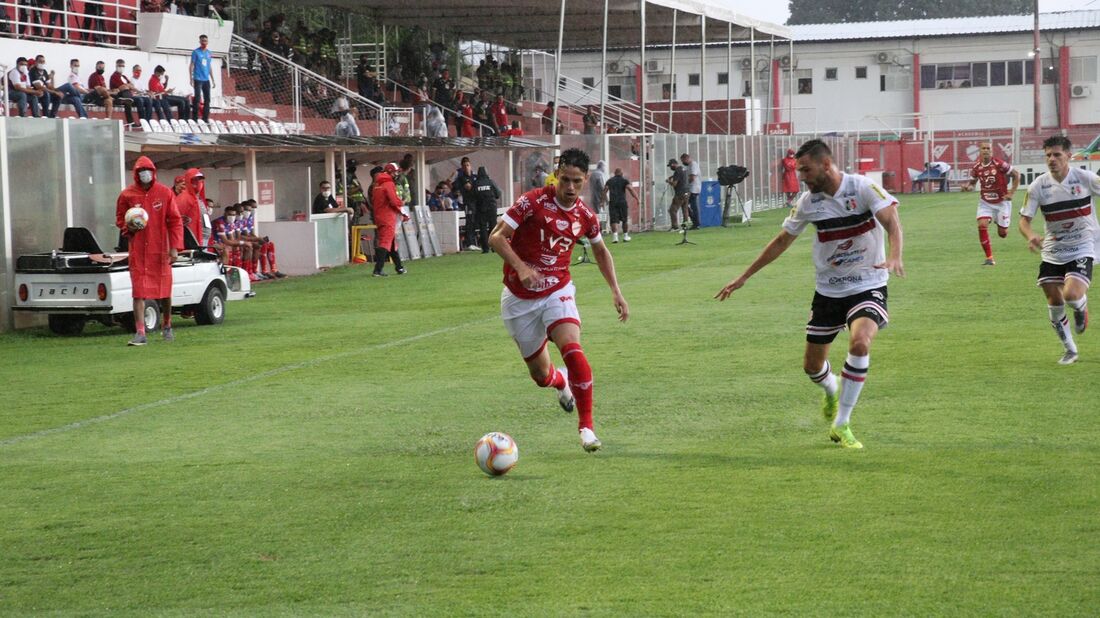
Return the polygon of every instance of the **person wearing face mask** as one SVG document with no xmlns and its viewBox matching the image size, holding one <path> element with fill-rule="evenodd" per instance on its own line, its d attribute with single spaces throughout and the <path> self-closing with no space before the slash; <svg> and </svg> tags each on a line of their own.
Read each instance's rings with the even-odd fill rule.
<svg viewBox="0 0 1100 618">
<path fill-rule="evenodd" d="M 184 224 L 191 232 L 197 242 L 201 245 L 203 241 L 202 218 L 202 211 L 200 204 L 204 191 L 204 174 L 197 168 L 191 168 L 186 171 L 182 177 L 183 189 L 176 197 L 176 205 Z"/>
<path fill-rule="evenodd" d="M 190 118 L 190 104 L 186 98 L 175 93 L 174 89 L 168 87 L 168 78 L 164 66 L 158 65 L 154 68 L 154 73 L 148 81 L 148 90 L 153 96 L 158 97 L 162 101 L 163 109 L 170 120 L 171 107 L 177 107 L 177 119 L 182 120 Z"/>
<path fill-rule="evenodd" d="M 140 90 L 138 87 L 143 72 L 140 65 L 134 65 L 131 70 L 132 72 L 130 79 L 134 92 L 140 94 L 149 101 L 149 106 L 152 112 L 156 114 L 158 120 L 166 120 L 171 119 L 171 107 L 161 94 L 152 92 L 151 90 Z"/>
<path fill-rule="evenodd" d="M 84 101 L 94 94 L 88 89 L 82 86 L 79 73 L 80 71 L 80 64 L 78 59 L 72 59 L 70 62 L 70 73 L 66 83 L 59 89 L 61 92 L 70 94 L 75 96 L 64 102 L 72 104 L 78 115 L 82 118 L 87 118 L 87 112 L 83 105 Z M 106 104 L 106 109 L 111 110 L 110 104 Z"/>
<path fill-rule="evenodd" d="M 260 280 L 282 278 L 286 276 L 277 269 L 274 243 L 267 237 L 260 237 L 256 226 L 255 213 L 257 203 L 255 199 L 248 199 L 240 204 L 242 211 L 241 218 L 244 222 L 242 229 L 242 239 L 251 245 L 250 273 Z"/>
<path fill-rule="evenodd" d="M 174 340 L 171 322 L 172 264 L 176 259 L 178 250 L 183 250 L 183 224 L 176 207 L 172 190 L 156 181 L 156 167 L 147 156 L 137 158 L 133 169 L 134 183 L 121 192 L 116 203 L 116 225 L 128 239 L 129 253 L 129 269 L 133 293 L 133 306 L 136 333 L 127 345 L 140 346 L 147 344 L 144 320 L 144 303 L 148 300 L 159 300 L 163 321 L 163 337 L 166 342 Z M 149 216 L 143 228 L 130 227 L 125 220 L 126 211 L 135 207 L 142 207 Z"/>
<path fill-rule="evenodd" d="M 139 118 L 149 121 L 152 116 L 152 102 L 147 96 L 140 96 L 137 89 L 125 74 L 125 61 L 120 59 L 116 61 L 116 71 L 111 75 L 110 86 L 112 94 L 117 94 L 121 101 L 130 100 L 137 109 Z M 127 123 L 132 126 L 137 126 L 132 117 L 130 105 L 124 107 Z"/>
<path fill-rule="evenodd" d="M 205 122 L 209 122 L 209 112 L 211 91 L 215 86 L 213 79 L 212 55 L 208 48 L 208 39 L 207 35 L 200 35 L 199 40 L 199 47 L 192 51 L 189 67 L 189 74 L 193 83 L 194 91 L 194 98 L 191 119 L 198 121 L 200 108 L 202 108 L 202 117 Z"/>
<path fill-rule="evenodd" d="M 375 261 L 373 276 L 378 277 L 388 276 L 382 271 L 388 258 L 392 260 L 398 275 L 404 275 L 407 271 L 402 265 L 396 242 L 396 227 L 399 216 L 402 221 L 407 221 L 409 217 L 402 212 L 403 202 L 398 196 L 394 184 L 393 177 L 398 174 L 399 167 L 394 163 L 388 163 L 383 170 L 374 176 L 372 188 L 372 200 L 375 223 L 377 227 Z"/>
<path fill-rule="evenodd" d="M 26 116 L 26 109 L 29 102 L 33 117 L 40 117 L 41 113 L 39 105 L 40 99 L 45 93 L 45 88 L 37 88 L 33 86 L 29 75 L 28 60 L 24 57 L 18 57 L 16 68 L 9 71 L 7 76 L 8 84 L 8 99 L 16 104 L 19 116 Z"/>
<path fill-rule="evenodd" d="M 223 216 L 216 219 L 212 222 L 212 245 L 221 257 L 222 263 L 233 266 L 240 266 L 240 249 L 243 243 L 239 238 L 236 224 L 240 211 L 239 205 L 234 204 L 225 208 Z"/>
<path fill-rule="evenodd" d="M 88 88 L 84 98 L 84 103 L 94 105 L 101 105 L 105 108 L 108 119 L 111 118 L 115 98 L 107 87 L 104 75 L 105 69 L 105 63 L 102 61 L 98 61 L 95 66 L 95 72 L 88 77 Z M 74 72 L 70 77 L 70 82 L 78 78 L 79 65 L 74 61 L 70 64 L 74 67 Z"/>
<path fill-rule="evenodd" d="M 312 214 L 347 213 L 349 217 L 355 213 L 352 208 L 340 207 L 332 193 L 332 187 L 330 182 L 326 181 L 322 181 L 319 185 L 320 193 L 315 196 L 311 210 Z"/>
</svg>

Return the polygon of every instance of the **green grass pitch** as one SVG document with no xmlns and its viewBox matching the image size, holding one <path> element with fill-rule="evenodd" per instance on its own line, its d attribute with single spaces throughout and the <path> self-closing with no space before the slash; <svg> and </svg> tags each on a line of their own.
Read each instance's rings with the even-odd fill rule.
<svg viewBox="0 0 1100 618">
<path fill-rule="evenodd" d="M 573 418 L 558 410 L 554 393 L 534 387 L 499 319 L 500 260 L 478 254 L 410 262 L 408 276 L 372 279 L 365 265 L 259 286 L 258 298 L 230 305 L 225 325 L 205 328 L 178 318 L 176 343 L 127 349 L 123 331 L 92 326 L 79 338 L 59 338 L 39 329 L 0 335 L 0 615 L 161 616 L 226 615 L 851 615 L 1096 615 L 1100 599 L 1100 326 L 1078 338 L 1082 361 L 1066 368 L 1035 278 L 1039 261 L 1016 231 L 994 243 L 998 266 L 984 268 L 974 222 L 976 195 L 931 195 L 901 199 L 908 278 L 890 280 L 890 325 L 874 343 L 868 380 L 851 423 L 865 450 L 846 452 L 829 443 L 819 409 L 821 393 L 801 372 L 804 331 L 812 290 L 811 239 L 805 237 L 724 304 L 711 299 L 775 235 L 783 212 L 762 213 L 752 225 L 691 233 L 698 246 L 675 246 L 678 235 L 654 232 L 611 247 L 632 318 L 621 326 L 596 266 L 575 266 L 584 342 L 596 379 L 596 429 L 606 447 L 594 456 L 581 452 Z M 489 479 L 474 465 L 473 443 L 492 430 L 510 432 L 522 450 L 518 466 L 504 478 Z M 830 356 L 836 368 L 845 357 L 845 333 Z"/>
</svg>

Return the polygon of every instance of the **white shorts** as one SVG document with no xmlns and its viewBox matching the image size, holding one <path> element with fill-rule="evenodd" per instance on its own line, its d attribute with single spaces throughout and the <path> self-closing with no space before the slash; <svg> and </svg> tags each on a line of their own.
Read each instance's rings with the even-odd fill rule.
<svg viewBox="0 0 1100 618">
<path fill-rule="evenodd" d="M 987 218 L 992 220 L 997 226 L 1006 228 L 1010 226 L 1012 203 L 1007 199 L 997 204 L 992 204 L 980 199 L 976 217 L 978 219 Z"/>
<path fill-rule="evenodd" d="M 560 323 L 572 323 L 580 325 L 580 316 L 575 300 L 575 285 L 571 282 L 560 289 L 544 297 L 533 299 L 524 299 L 516 297 L 506 286 L 501 293 L 501 315 L 507 330 L 517 344 L 524 360 L 530 360 L 539 354 L 547 343 L 549 332 Z"/>
</svg>

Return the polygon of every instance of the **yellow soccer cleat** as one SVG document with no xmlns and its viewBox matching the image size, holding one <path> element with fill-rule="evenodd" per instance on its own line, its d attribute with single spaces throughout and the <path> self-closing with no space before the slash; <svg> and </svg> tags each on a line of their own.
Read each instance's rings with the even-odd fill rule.
<svg viewBox="0 0 1100 618">
<path fill-rule="evenodd" d="M 829 436 L 832 441 L 838 443 L 842 448 L 859 449 L 863 448 L 862 443 L 857 440 L 852 433 L 849 424 L 837 427 L 833 427 L 830 431 Z"/>
</svg>

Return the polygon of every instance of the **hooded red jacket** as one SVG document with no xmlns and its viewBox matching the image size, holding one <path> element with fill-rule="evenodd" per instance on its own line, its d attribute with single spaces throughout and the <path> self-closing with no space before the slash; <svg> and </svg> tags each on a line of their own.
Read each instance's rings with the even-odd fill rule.
<svg viewBox="0 0 1100 618">
<path fill-rule="evenodd" d="M 202 211 L 199 201 L 203 197 L 195 194 L 192 184 L 194 177 L 202 173 L 198 168 L 191 168 L 184 173 L 185 188 L 182 193 L 175 197 L 176 207 L 186 226 L 193 234 L 197 242 L 201 245 L 203 240 Z"/>
<path fill-rule="evenodd" d="M 183 249 L 182 221 L 174 202 L 174 193 L 170 188 L 156 181 L 156 167 L 149 158 L 142 156 L 135 163 L 133 170 L 134 184 L 127 187 L 120 193 L 116 206 L 116 224 L 129 239 L 129 270 L 135 298 L 158 299 L 171 297 L 172 289 L 172 272 L 168 248 Z M 125 212 L 135 206 L 144 208 L 149 216 L 146 227 L 136 232 L 129 232 L 125 223 Z M 153 171 L 153 180 L 148 190 L 144 189 L 138 181 L 138 171 L 145 169 Z"/>
<path fill-rule="evenodd" d="M 394 183 L 391 175 L 385 172 L 380 172 L 375 176 L 371 195 L 374 221 L 377 226 L 377 245 L 382 248 L 389 249 L 393 244 L 396 223 L 401 213 L 403 202 L 397 195 Z"/>
</svg>

